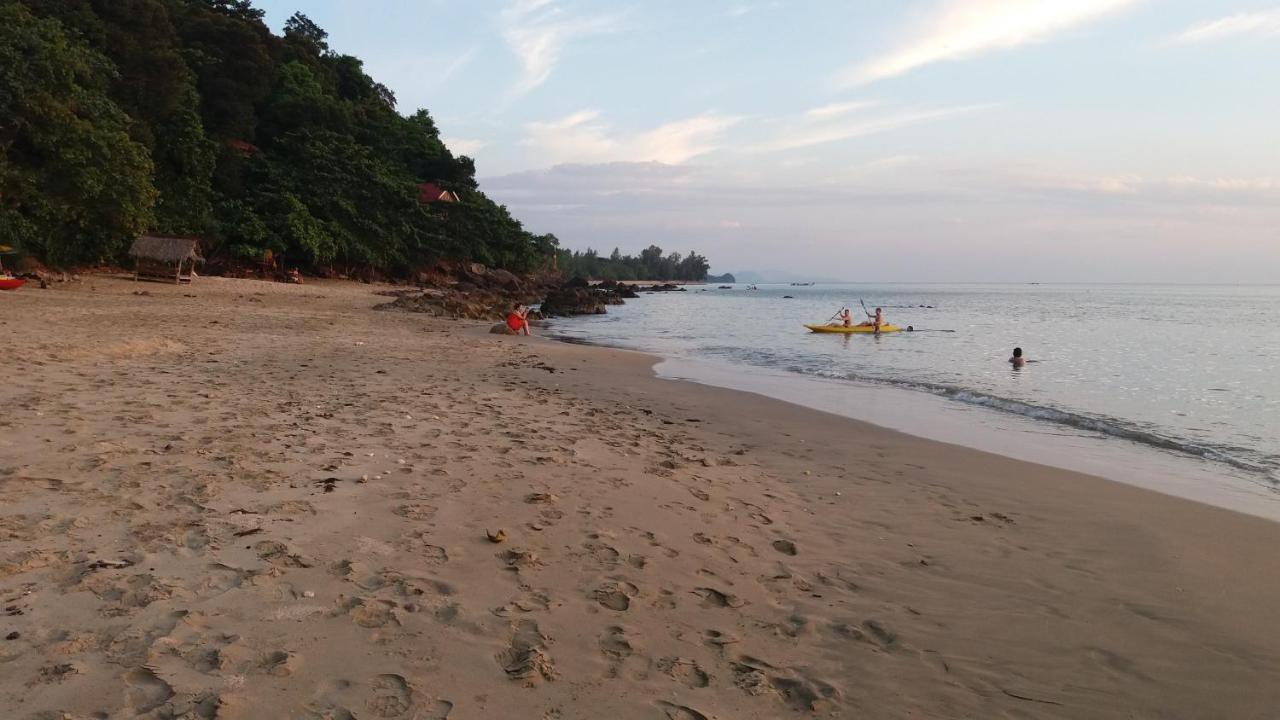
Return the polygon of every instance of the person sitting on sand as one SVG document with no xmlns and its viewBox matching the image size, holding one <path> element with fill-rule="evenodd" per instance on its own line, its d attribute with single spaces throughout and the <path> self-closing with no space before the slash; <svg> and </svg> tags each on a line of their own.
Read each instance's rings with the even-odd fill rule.
<svg viewBox="0 0 1280 720">
<path fill-rule="evenodd" d="M 507 316 L 506 323 L 513 333 L 519 335 L 522 331 L 525 336 L 531 335 L 528 319 L 529 309 L 517 302 L 513 307 L 512 311 Z"/>
<path fill-rule="evenodd" d="M 1023 355 L 1023 350 L 1019 347 L 1015 347 L 1012 356 L 1008 361 L 1015 369 L 1023 367 L 1027 362 Z"/>
</svg>

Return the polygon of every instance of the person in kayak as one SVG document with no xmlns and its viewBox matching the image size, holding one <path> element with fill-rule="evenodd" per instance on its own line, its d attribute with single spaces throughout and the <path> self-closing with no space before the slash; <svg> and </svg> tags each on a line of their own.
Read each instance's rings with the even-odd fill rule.
<svg viewBox="0 0 1280 720">
<path fill-rule="evenodd" d="M 529 324 L 527 318 L 529 310 L 517 302 L 509 313 L 506 321 L 508 326 L 514 334 L 521 334 L 522 331 L 525 336 L 530 336 Z"/>
<path fill-rule="evenodd" d="M 840 315 L 841 321 L 843 327 L 852 327 L 852 320 L 851 311 L 847 308 L 845 308 Z"/>
<path fill-rule="evenodd" d="M 1023 355 L 1023 350 L 1019 347 L 1015 347 L 1013 351 L 1012 357 L 1009 358 L 1008 362 L 1016 369 L 1022 368 L 1027 362 Z"/>
<path fill-rule="evenodd" d="M 876 307 L 874 315 L 867 313 L 869 320 L 868 322 L 863 323 L 863 325 L 874 327 L 874 331 L 878 334 L 883 324 L 883 312 L 881 307 Z"/>
</svg>

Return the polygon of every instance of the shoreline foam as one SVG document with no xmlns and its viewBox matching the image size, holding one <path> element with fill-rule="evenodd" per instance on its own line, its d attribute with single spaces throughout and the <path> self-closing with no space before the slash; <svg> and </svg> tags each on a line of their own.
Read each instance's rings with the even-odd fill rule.
<svg viewBox="0 0 1280 720">
<path fill-rule="evenodd" d="M 722 361 L 698 360 L 658 354 L 662 361 L 655 370 L 664 377 L 754 393 L 921 437 L 1084 473 L 1280 522 L 1280 484 L 1276 470 L 1234 457 L 1229 448 L 1210 447 L 1145 431 L 1118 420 L 1112 421 L 968 390 L 918 382 L 819 374 Z M 939 427 L 938 412 L 954 415 L 962 410 L 919 400 L 923 395 L 1008 416 L 1009 422 L 989 422 L 990 432 L 960 430 L 956 427 L 972 419 L 956 419 Z M 874 398 L 877 390 L 914 408 L 916 416 L 893 411 L 889 420 L 861 410 L 861 401 Z M 653 351 L 600 343 L 586 336 L 555 334 L 553 326 L 551 336 L 562 342 L 643 352 Z M 1054 425 L 1074 434 L 1074 444 L 1042 439 Z M 999 436 L 1012 432 L 1029 441 L 1029 446 L 1014 447 Z M 1099 444 L 1116 441 L 1132 447 L 1132 452 Z M 1081 459 L 1068 454 L 1076 448 L 1091 456 Z M 835 383 L 817 392 L 805 385 Z M 1044 427 L 1019 425 L 1019 419 Z M 832 400 L 832 395 L 849 397 L 846 401 Z M 883 410 L 885 403 L 870 403 Z"/>
</svg>

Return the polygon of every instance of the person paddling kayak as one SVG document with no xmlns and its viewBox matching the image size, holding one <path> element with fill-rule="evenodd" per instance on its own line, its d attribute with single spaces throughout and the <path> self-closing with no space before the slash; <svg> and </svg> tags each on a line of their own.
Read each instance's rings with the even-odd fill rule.
<svg viewBox="0 0 1280 720">
<path fill-rule="evenodd" d="M 875 329 L 876 333 L 879 333 L 883 323 L 883 312 L 881 308 L 877 307 L 874 314 L 872 317 L 872 323 Z"/>
</svg>

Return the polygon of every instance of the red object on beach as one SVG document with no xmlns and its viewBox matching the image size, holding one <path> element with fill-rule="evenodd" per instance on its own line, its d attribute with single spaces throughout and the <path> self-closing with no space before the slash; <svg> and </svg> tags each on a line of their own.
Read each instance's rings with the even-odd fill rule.
<svg viewBox="0 0 1280 720">
<path fill-rule="evenodd" d="M 0 278 L 0 291 L 7 290 L 15 290 L 25 284 L 26 280 L 15 278 Z"/>
</svg>

